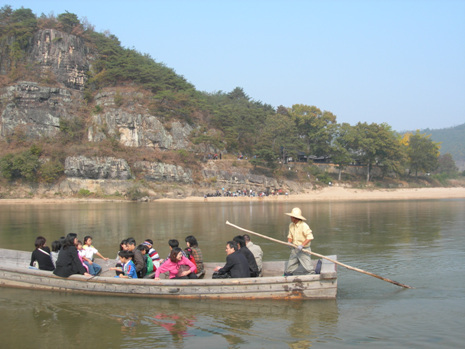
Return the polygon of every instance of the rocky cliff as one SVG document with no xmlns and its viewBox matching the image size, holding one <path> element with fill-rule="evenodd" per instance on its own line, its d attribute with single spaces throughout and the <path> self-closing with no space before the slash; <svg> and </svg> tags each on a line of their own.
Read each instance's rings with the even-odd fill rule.
<svg viewBox="0 0 465 349">
<path fill-rule="evenodd" d="M 202 143 L 194 145 L 190 140 L 190 134 L 199 127 L 192 119 L 188 124 L 183 118 L 170 117 L 168 121 L 154 109 L 148 107 L 151 96 L 136 86 L 108 87 L 101 89 L 90 99 L 84 96 L 84 90 L 96 58 L 96 51 L 87 45 L 83 38 L 53 29 L 46 29 L 35 32 L 26 50 L 26 61 L 29 68 L 31 81 L 14 81 L 0 88 L 0 141 L 8 142 L 12 135 L 23 134 L 30 140 L 53 140 L 59 135 L 66 121 L 78 120 L 89 143 L 98 144 L 108 140 L 115 141 L 123 147 L 175 153 L 182 150 L 185 158 L 190 158 L 190 165 L 176 163 L 176 154 L 170 157 L 171 161 L 150 160 L 142 157 L 136 159 L 110 156 L 91 156 L 80 153 L 81 149 L 90 153 L 91 146 L 80 147 L 75 144 L 71 149 L 61 148 L 67 155 L 64 164 L 64 175 L 58 183 L 45 185 L 37 184 L 23 190 L 23 194 L 10 194 L 20 196 L 33 192 L 38 195 L 76 194 L 84 189 L 110 196 L 115 192 L 126 193 L 136 186 L 143 186 L 148 196 L 156 197 L 169 196 L 201 195 L 223 188 L 234 191 L 240 189 L 259 191 L 293 187 L 298 191 L 298 186 L 290 182 L 281 182 L 269 177 L 251 174 L 248 168 L 230 168 L 226 165 L 219 167 L 212 162 L 199 162 L 206 153 L 224 151 Z M 0 43 L 0 74 L 7 75 L 12 68 L 8 47 L 15 40 L 11 38 Z M 1 188 L 0 196 L 12 188 Z M 49 160 L 49 153 L 42 162 Z M 196 155 L 198 160 L 192 160 Z"/>
</svg>

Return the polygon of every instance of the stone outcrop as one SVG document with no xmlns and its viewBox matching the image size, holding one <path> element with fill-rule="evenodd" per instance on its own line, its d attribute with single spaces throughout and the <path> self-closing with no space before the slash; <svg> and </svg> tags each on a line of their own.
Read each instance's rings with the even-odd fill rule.
<svg viewBox="0 0 465 349">
<path fill-rule="evenodd" d="M 34 82 L 27 82 L 23 81 L 11 86 L 0 89 L 0 96 L 1 115 L 0 124 L 0 138 L 4 138 L 14 133 L 17 127 L 21 127 L 27 137 L 31 138 L 46 137 L 54 137 L 59 131 L 60 119 L 69 119 L 76 108 L 72 92 L 63 88 L 41 86 Z"/>
<path fill-rule="evenodd" d="M 139 161 L 134 164 L 134 169 L 142 174 L 144 178 L 149 181 L 165 182 L 193 183 L 192 172 L 190 169 L 185 169 L 181 166 L 157 162 Z"/>
<path fill-rule="evenodd" d="M 109 179 L 128 180 L 133 178 L 131 170 L 126 160 L 122 159 L 117 159 L 110 157 L 101 157 L 88 158 L 83 156 L 67 157 L 65 163 L 65 175 L 72 178 L 95 179 Z"/>
<path fill-rule="evenodd" d="M 194 128 L 188 124 L 183 124 L 179 121 L 175 121 L 170 124 L 170 130 L 167 130 L 158 117 L 151 115 L 146 108 L 137 103 L 137 99 L 141 98 L 137 93 L 127 94 L 123 97 L 130 100 L 132 105 L 124 108 L 120 108 L 115 105 L 114 101 L 117 94 L 113 91 L 100 93 L 94 98 L 99 108 L 103 111 L 92 116 L 92 123 L 88 131 L 88 141 L 98 142 L 110 137 L 116 138 L 122 145 L 132 147 L 152 147 L 167 150 L 171 150 L 184 149 L 188 147 L 189 143 L 188 137 Z"/>
</svg>

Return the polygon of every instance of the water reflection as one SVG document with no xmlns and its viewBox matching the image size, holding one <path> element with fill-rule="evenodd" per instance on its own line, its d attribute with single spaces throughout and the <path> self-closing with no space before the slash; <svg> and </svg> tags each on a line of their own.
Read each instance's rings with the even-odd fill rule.
<svg viewBox="0 0 465 349">
<path fill-rule="evenodd" d="M 45 346 L 54 344 L 56 340 L 100 347 L 112 347 L 111 343 L 122 343 L 121 347 L 151 348 L 164 346 L 168 347 L 211 348 L 222 347 L 239 348 L 246 347 L 254 343 L 254 347 L 275 347 L 308 348 L 316 341 L 328 336 L 333 338 L 337 326 L 338 312 L 336 301 L 296 302 L 264 301 L 202 301 L 198 300 L 184 301 L 112 297 L 97 297 L 23 290 L 1 289 L 0 306 L 3 315 L 0 324 L 3 329 L 7 319 L 16 318 L 22 325 L 17 330 L 8 325 L 9 333 L 17 338 L 16 343 L 21 336 L 17 336 L 24 328 L 28 328 L 28 338 L 36 338 Z M 6 305 L 9 299 L 22 299 L 18 313 Z"/>
</svg>

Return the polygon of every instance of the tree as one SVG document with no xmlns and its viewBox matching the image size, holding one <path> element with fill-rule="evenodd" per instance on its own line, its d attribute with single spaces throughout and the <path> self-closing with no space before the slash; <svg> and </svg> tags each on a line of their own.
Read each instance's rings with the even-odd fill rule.
<svg viewBox="0 0 465 349">
<path fill-rule="evenodd" d="M 346 166 L 348 166 L 353 160 L 351 152 L 349 151 L 350 145 L 354 143 L 355 136 L 355 132 L 351 125 L 344 123 L 336 127 L 335 133 L 335 137 L 331 149 L 331 159 L 333 163 L 337 165 L 339 170 L 338 179 L 340 181 L 342 177 L 342 172 Z"/>
<path fill-rule="evenodd" d="M 389 125 L 384 123 L 379 125 L 375 123 L 369 124 L 359 122 L 354 128 L 355 133 L 353 139 L 349 145 L 351 149 L 359 160 L 367 166 L 367 182 L 370 181 L 372 167 L 376 165 L 380 166 L 384 174 L 391 171 L 400 172 L 401 168 L 401 163 L 403 159 L 403 153 L 401 147 L 400 141 Z"/>
<path fill-rule="evenodd" d="M 434 171 L 438 166 L 439 149 L 440 147 L 439 143 L 434 142 L 430 139 L 430 135 L 422 134 L 417 130 L 415 134 L 410 136 L 408 142 L 407 151 L 407 155 L 410 168 L 409 173 L 415 172 L 415 177 L 417 177 L 419 171 L 430 172 Z"/>
<path fill-rule="evenodd" d="M 303 139 L 307 145 L 307 150 L 311 155 L 322 156 L 329 155 L 332 141 L 336 125 L 336 116 L 327 111 L 322 111 L 315 106 L 311 106 L 299 104 L 295 104 L 290 108 L 289 113 L 295 120 L 299 135 Z"/>
<path fill-rule="evenodd" d="M 63 31 L 67 33 L 71 33 L 76 26 L 80 25 L 80 22 L 76 14 L 70 13 L 67 10 L 66 12 L 58 15 L 57 18 L 59 24 L 58 28 Z"/>
<path fill-rule="evenodd" d="M 440 173 L 444 173 L 450 176 L 453 175 L 457 174 L 458 170 L 458 169 L 454 160 L 451 154 L 449 153 L 445 153 L 447 154 L 440 155 L 438 158 L 438 165 L 437 172 Z"/>
</svg>

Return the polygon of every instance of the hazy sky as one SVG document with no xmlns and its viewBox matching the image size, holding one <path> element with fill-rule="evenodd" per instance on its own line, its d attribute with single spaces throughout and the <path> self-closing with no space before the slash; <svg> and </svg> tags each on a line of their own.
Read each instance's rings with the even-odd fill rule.
<svg viewBox="0 0 465 349">
<path fill-rule="evenodd" d="M 339 123 L 346 122 L 353 125 L 358 122 L 379 123 L 386 122 L 398 131 L 429 128 L 433 129 L 451 127 L 465 123 L 465 1 L 461 0 L 320 1 L 236 0 L 145 1 L 67 0 L 34 0 L 24 1 L 4 1 L 15 9 L 22 7 L 29 8 L 37 15 L 59 14 L 68 11 L 88 20 L 100 32 L 107 30 L 118 37 L 124 47 L 134 48 L 173 69 L 202 91 L 211 92 L 221 91 L 228 92 L 240 86 L 251 98 L 274 106 L 300 104 L 312 105 L 335 114 Z"/>
</svg>

